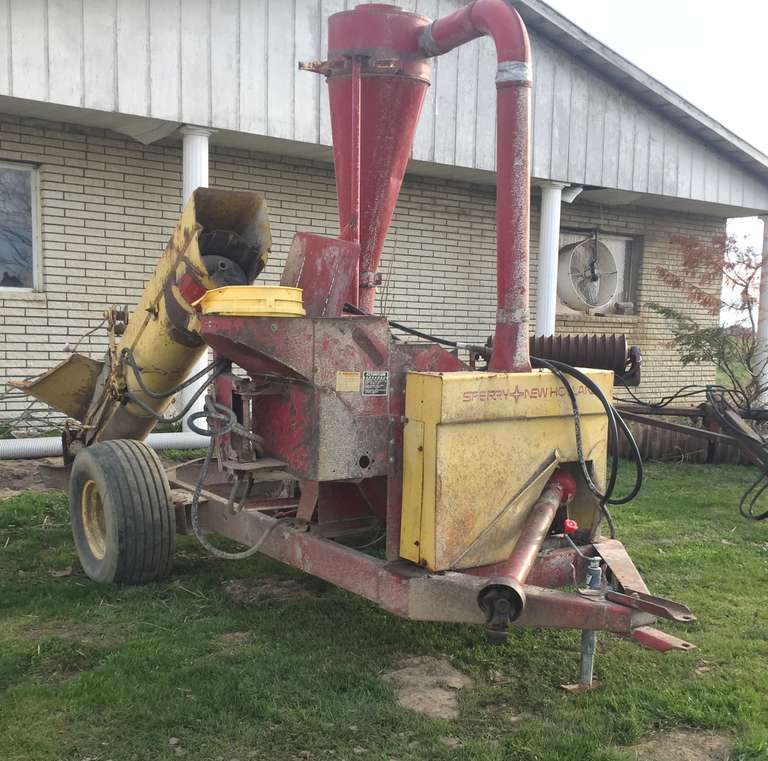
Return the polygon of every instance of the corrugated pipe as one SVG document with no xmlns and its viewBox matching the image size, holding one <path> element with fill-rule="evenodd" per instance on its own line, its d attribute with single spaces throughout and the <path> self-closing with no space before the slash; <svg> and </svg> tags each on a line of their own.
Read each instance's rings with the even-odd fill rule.
<svg viewBox="0 0 768 761">
<path fill-rule="evenodd" d="M 0 460 L 17 459 L 33 459 L 47 457 L 56 457 L 62 455 L 62 443 L 60 437 L 39 437 L 37 438 L 11 439 L 0 439 Z M 149 446 L 156 450 L 175 449 L 199 449 L 206 448 L 210 442 L 210 438 L 191 432 L 171 432 L 169 433 L 152 433 L 145 440 Z"/>
</svg>

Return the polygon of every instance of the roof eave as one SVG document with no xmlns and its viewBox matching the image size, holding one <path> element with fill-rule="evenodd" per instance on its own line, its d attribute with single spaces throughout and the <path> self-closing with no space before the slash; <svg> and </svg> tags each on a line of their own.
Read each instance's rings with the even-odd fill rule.
<svg viewBox="0 0 768 761">
<path fill-rule="evenodd" d="M 511 0 L 529 27 L 566 49 L 592 67 L 600 66 L 599 72 L 645 102 L 660 110 L 670 119 L 709 144 L 731 161 L 735 162 L 755 174 L 764 182 L 768 181 L 768 156 L 736 135 L 714 119 L 632 63 L 596 39 L 540 0 Z"/>
</svg>

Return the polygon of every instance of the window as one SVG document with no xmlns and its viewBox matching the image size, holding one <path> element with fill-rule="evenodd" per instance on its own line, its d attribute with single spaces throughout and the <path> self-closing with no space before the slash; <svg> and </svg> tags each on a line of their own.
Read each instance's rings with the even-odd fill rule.
<svg viewBox="0 0 768 761">
<path fill-rule="evenodd" d="M 10 289 L 33 290 L 38 286 L 37 257 L 37 173 L 34 167 L 10 164 L 0 162 L 0 290 Z"/>
<path fill-rule="evenodd" d="M 637 277 L 641 250 L 641 238 L 615 235 L 597 230 L 574 230 L 561 230 L 558 272 L 558 296 L 557 313 L 562 314 L 627 314 L 635 311 Z"/>
</svg>

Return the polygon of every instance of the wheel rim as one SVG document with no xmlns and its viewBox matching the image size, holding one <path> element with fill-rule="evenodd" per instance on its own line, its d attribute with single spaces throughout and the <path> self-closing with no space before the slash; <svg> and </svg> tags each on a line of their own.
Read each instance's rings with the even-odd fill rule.
<svg viewBox="0 0 768 761">
<path fill-rule="evenodd" d="M 90 550 L 95 557 L 100 560 L 104 558 L 106 551 L 106 524 L 105 513 L 101 497 L 96 484 L 94 480 L 88 480 L 83 487 L 81 498 L 81 514 L 84 533 Z"/>
</svg>

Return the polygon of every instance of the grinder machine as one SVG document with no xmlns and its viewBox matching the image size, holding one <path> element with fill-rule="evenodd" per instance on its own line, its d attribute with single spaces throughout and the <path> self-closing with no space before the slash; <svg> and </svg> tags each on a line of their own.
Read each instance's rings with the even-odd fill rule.
<svg viewBox="0 0 768 761">
<path fill-rule="evenodd" d="M 251 285 L 266 264 L 270 241 L 266 200 L 258 193 L 200 188 L 191 197 L 140 302 L 133 312 L 108 309 L 109 351 L 102 362 L 76 353 L 42 377 L 16 385 L 71 417 L 64 437 L 73 531 L 85 573 L 99 581 L 138 583 L 162 578 L 170 570 L 177 533 L 193 533 L 217 556 L 240 559 L 259 552 L 331 582 L 405 618 L 484 625 L 491 641 L 503 641 L 510 627 L 555 627 L 582 630 L 582 669 L 578 690 L 591 684 L 595 631 L 607 630 L 662 651 L 694 646 L 652 626 L 658 617 L 689 623 L 695 618 L 685 606 L 652 596 L 621 543 L 615 539 L 608 506 L 628 501 L 634 495 L 614 496 L 619 435 L 632 437 L 611 404 L 613 373 L 531 358 L 529 351 L 529 169 L 531 66 L 528 36 L 519 14 L 504 0 L 477 0 L 437 22 L 386 4 L 365 4 L 329 17 L 327 60 L 300 65 L 328 81 L 341 233 L 335 238 L 299 232 L 295 236 L 278 286 Z M 493 339 L 483 346 L 465 346 L 414 331 L 424 341 L 398 341 L 385 317 L 374 314 L 380 256 L 403 178 L 430 75 L 430 59 L 483 35 L 491 36 L 497 52 L 497 312 Z M 164 471 L 153 451 L 141 443 L 181 389 L 191 385 L 205 398 L 205 411 L 189 415 L 189 426 L 211 438 L 207 456 Z M 247 547 L 239 552 L 223 552 L 211 535 L 226 537 Z M 188 375 L 209 348 L 214 359 L 204 372 Z M 170 486 L 187 496 L 172 500 Z"/>
</svg>

